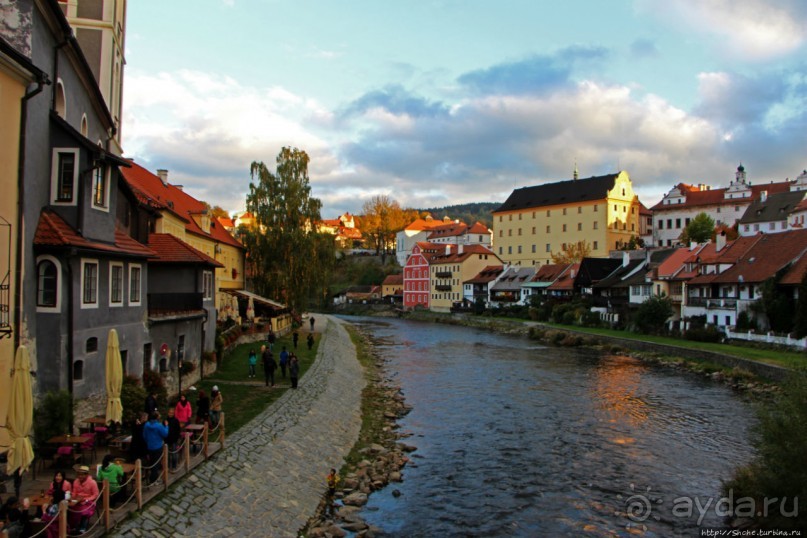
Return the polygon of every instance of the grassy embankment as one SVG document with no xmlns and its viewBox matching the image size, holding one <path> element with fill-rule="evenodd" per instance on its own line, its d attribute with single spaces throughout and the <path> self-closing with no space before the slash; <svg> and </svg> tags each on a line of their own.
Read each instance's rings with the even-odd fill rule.
<svg viewBox="0 0 807 538">
<path fill-rule="evenodd" d="M 225 416 L 226 434 L 230 435 L 263 411 L 272 403 L 282 396 L 290 386 L 288 371 L 285 381 L 281 376 L 279 367 L 275 373 L 275 388 L 264 387 L 264 379 L 260 356 L 260 348 L 263 341 L 250 344 L 241 344 L 225 356 L 215 373 L 196 384 L 197 388 L 204 389 L 209 395 L 213 385 L 217 385 L 224 398 L 223 409 Z M 308 331 L 299 330 L 300 337 L 297 349 L 293 350 L 292 333 L 278 338 L 273 347 L 274 358 L 278 363 L 280 352 L 285 345 L 288 351 L 295 351 L 300 362 L 300 379 L 314 362 L 322 333 L 315 333 L 315 344 L 309 351 L 306 342 Z M 248 378 L 248 357 L 250 349 L 255 349 L 258 356 L 255 378 Z"/>
</svg>

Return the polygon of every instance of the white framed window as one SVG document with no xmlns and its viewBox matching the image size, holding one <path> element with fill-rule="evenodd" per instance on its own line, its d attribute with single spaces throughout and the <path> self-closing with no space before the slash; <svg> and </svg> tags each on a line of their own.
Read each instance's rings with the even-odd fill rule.
<svg viewBox="0 0 807 538">
<path fill-rule="evenodd" d="M 109 305 L 113 307 L 118 307 L 123 306 L 124 284 L 124 267 L 122 262 L 110 262 L 109 269 Z"/>
<path fill-rule="evenodd" d="M 212 271 L 203 271 L 203 300 L 209 300 L 213 298 L 213 275 Z"/>
<path fill-rule="evenodd" d="M 99 165 L 98 167 L 93 169 L 93 180 L 92 203 L 93 208 L 109 212 L 109 181 L 110 171 L 106 165 Z"/>
<path fill-rule="evenodd" d="M 51 188 L 51 203 L 61 205 L 77 205 L 77 195 L 79 150 L 76 148 L 53 148 L 52 153 Z"/>
<path fill-rule="evenodd" d="M 59 313 L 61 310 L 61 265 L 57 258 L 48 255 L 44 255 L 37 258 L 37 293 L 36 297 L 37 303 L 36 311 L 44 313 Z"/>
<path fill-rule="evenodd" d="M 86 259 L 81 259 L 81 309 L 98 308 L 98 269 L 99 267 L 98 260 Z"/>
<path fill-rule="evenodd" d="M 137 264 L 129 264 L 129 304 L 133 306 L 139 306 L 141 303 L 141 265 Z"/>
</svg>

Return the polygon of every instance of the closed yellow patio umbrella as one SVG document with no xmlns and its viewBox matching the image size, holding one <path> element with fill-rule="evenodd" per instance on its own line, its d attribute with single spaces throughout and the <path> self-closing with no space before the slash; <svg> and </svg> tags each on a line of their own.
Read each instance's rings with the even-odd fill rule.
<svg viewBox="0 0 807 538">
<path fill-rule="evenodd" d="M 123 377 L 122 365 L 117 332 L 114 328 L 109 331 L 106 355 L 106 387 L 108 399 L 107 398 L 106 419 L 107 423 L 114 422 L 118 423 L 122 422 L 122 415 L 123 411 L 120 397 Z"/>
<path fill-rule="evenodd" d="M 7 418 L 7 425 L 10 437 L 10 445 L 8 453 L 7 474 L 11 475 L 18 469 L 22 472 L 26 471 L 34 459 L 34 454 L 29 436 L 31 431 L 33 419 L 33 399 L 31 383 L 29 354 L 26 347 L 22 345 L 17 348 L 11 382 L 11 393 Z"/>
</svg>

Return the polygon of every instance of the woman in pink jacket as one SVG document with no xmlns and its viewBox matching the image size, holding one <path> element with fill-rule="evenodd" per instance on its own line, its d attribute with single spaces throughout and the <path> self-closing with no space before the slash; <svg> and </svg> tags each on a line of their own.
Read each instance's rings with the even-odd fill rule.
<svg viewBox="0 0 807 538">
<path fill-rule="evenodd" d="M 192 408 L 190 403 L 185 395 L 186 394 L 182 394 L 175 408 L 175 416 L 180 423 L 183 428 L 187 423 L 189 423 L 193 415 Z"/>
</svg>

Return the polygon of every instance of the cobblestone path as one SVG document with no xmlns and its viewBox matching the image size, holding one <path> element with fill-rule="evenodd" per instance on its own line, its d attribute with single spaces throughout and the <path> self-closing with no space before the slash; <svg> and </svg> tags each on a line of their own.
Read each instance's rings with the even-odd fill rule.
<svg viewBox="0 0 807 538">
<path fill-rule="evenodd" d="M 145 507 L 140 515 L 124 522 L 112 535 L 122 537 L 173 537 L 188 536 L 211 537 L 227 536 L 296 537 L 298 531 L 314 513 L 325 490 L 325 477 L 331 467 L 339 468 L 358 437 L 361 425 L 360 408 L 361 392 L 365 384 L 362 368 L 356 358 L 355 349 L 341 321 L 328 316 L 328 323 L 319 347 L 316 361 L 301 380 L 297 390 L 289 390 L 276 402 L 227 440 L 227 448 L 212 459 L 193 470 L 191 475 Z M 324 324 L 327 316 L 317 314 L 317 321 Z"/>
</svg>

